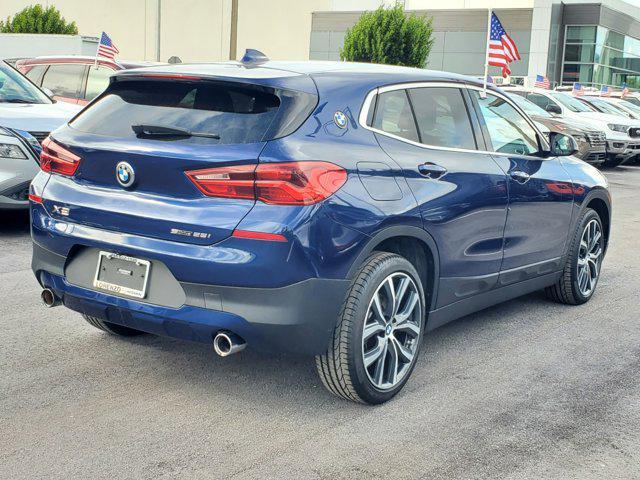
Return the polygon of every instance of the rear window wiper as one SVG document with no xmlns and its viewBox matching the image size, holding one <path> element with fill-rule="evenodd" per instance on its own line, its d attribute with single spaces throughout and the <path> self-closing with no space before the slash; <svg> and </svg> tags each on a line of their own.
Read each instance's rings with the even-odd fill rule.
<svg viewBox="0 0 640 480">
<path fill-rule="evenodd" d="M 182 138 L 199 137 L 215 139 L 220 139 L 219 135 L 213 133 L 193 132 L 187 130 L 169 127 L 150 125 L 132 125 L 131 127 L 138 138 L 152 138 L 156 137 L 173 138 Z"/>
</svg>

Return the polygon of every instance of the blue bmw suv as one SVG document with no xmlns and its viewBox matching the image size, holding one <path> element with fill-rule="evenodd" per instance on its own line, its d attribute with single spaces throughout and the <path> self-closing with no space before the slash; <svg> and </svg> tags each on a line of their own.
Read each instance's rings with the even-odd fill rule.
<svg viewBox="0 0 640 480">
<path fill-rule="evenodd" d="M 553 300 L 568 304 L 583 304 L 593 295 L 608 242 L 611 220 L 611 201 L 605 178 L 595 169 L 574 157 L 575 141 L 558 133 L 545 138 L 531 121 L 507 96 L 470 78 L 440 72 L 388 66 L 324 62 L 273 62 L 248 55 L 242 62 L 163 66 L 117 73 L 104 93 L 44 142 L 40 171 L 30 190 L 34 272 L 43 289 L 41 298 L 48 307 L 60 304 L 78 312 L 93 326 L 114 335 L 158 334 L 210 344 L 223 357 L 245 348 L 313 355 L 322 381 L 330 392 L 353 401 L 374 404 L 389 400 L 403 388 L 414 368 L 425 333 L 461 316 L 542 288 Z"/>
</svg>

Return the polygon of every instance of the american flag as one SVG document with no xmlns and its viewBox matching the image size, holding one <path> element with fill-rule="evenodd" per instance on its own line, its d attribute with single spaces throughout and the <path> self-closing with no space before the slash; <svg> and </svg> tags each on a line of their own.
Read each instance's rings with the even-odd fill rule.
<svg viewBox="0 0 640 480">
<path fill-rule="evenodd" d="M 536 79 L 534 85 L 534 87 L 546 89 L 550 89 L 550 82 L 546 76 L 538 75 L 536 75 Z"/>
<path fill-rule="evenodd" d="M 502 68 L 502 75 L 505 77 L 510 74 L 509 63 L 521 59 L 519 52 L 515 43 L 504 29 L 497 16 L 492 11 L 491 18 L 491 24 L 489 36 L 488 65 L 495 66 Z"/>
<path fill-rule="evenodd" d="M 609 87 L 605 85 L 602 85 L 600 93 L 600 96 L 611 96 L 611 92 L 612 93 Z"/>
<path fill-rule="evenodd" d="M 622 88 L 621 97 L 623 98 L 629 94 L 629 89 L 626 83 L 623 83 Z"/>
<path fill-rule="evenodd" d="M 100 42 L 98 46 L 97 55 L 108 58 L 115 61 L 115 55 L 119 53 L 119 51 L 108 35 L 104 32 L 102 32 Z"/>
<path fill-rule="evenodd" d="M 573 85 L 572 94 L 576 96 L 580 96 L 584 95 L 584 91 L 582 86 L 580 83 L 576 82 Z"/>
</svg>

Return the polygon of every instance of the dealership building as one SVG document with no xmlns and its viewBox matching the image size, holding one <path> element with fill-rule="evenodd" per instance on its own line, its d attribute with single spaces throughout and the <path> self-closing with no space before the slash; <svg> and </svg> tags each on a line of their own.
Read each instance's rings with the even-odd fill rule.
<svg viewBox="0 0 640 480">
<path fill-rule="evenodd" d="M 586 86 L 619 86 L 626 82 L 630 88 L 640 88 L 640 8 L 618 0 L 609 0 L 596 3 L 544 0 L 519 0 L 507 2 L 449 1 L 447 5 L 456 8 L 436 9 L 429 6 L 437 2 L 421 0 L 406 0 L 404 4 L 406 9 L 416 14 L 432 17 L 435 42 L 428 61 L 428 68 L 478 76 L 483 76 L 486 42 L 487 20 L 488 13 L 485 7 L 492 6 L 507 31 L 517 44 L 522 60 L 511 64 L 512 82 L 533 81 L 537 75 L 546 75 L 554 85 L 580 83 Z M 356 22 L 362 11 L 334 11 L 313 11 L 310 50 L 310 59 L 338 59 L 346 29 Z M 370 7 L 378 2 L 349 1 L 350 6 Z M 490 74 L 500 76 L 499 70 L 491 66 Z M 504 3 L 509 8 L 499 8 Z"/>
<path fill-rule="evenodd" d="M 120 50 L 123 59 L 167 61 L 173 55 L 184 61 L 216 61 L 240 58 L 245 48 L 257 48 L 273 59 L 291 59 L 338 60 L 346 30 L 356 22 L 363 11 L 372 10 L 381 5 L 403 4 L 407 12 L 432 18 L 435 42 L 428 60 L 428 68 L 478 76 L 483 76 L 488 10 L 491 6 L 519 48 L 522 59 L 512 64 L 512 82 L 532 82 L 536 75 L 545 75 L 555 85 L 577 82 L 598 87 L 603 84 L 616 87 L 626 82 L 630 88 L 640 88 L 640 8 L 619 0 L 605 0 L 595 3 L 567 0 L 450 0 L 446 2 L 431 0 L 226 0 L 112 0 L 108 2 L 88 2 L 84 0 L 42 0 L 43 4 L 56 6 L 67 19 L 76 21 L 81 36 L 98 36 L 102 30 L 107 31 Z M 3 0 L 0 4 L 0 18 L 4 18 L 31 4 L 32 0 Z M 45 42 L 42 54 L 61 53 L 54 42 Z M 2 51 L 9 42 L 0 42 L 0 56 L 20 56 L 20 51 Z M 500 71 L 492 66 L 489 74 L 499 78 Z"/>
</svg>

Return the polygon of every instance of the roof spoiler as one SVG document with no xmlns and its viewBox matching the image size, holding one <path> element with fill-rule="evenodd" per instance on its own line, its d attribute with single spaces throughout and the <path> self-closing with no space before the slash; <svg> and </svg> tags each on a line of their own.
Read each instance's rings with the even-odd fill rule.
<svg viewBox="0 0 640 480">
<path fill-rule="evenodd" d="M 259 65 L 270 60 L 264 53 L 258 50 L 252 49 L 246 49 L 245 53 L 240 62 L 243 64 L 248 66 Z"/>
</svg>

